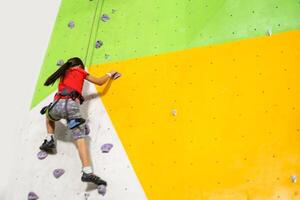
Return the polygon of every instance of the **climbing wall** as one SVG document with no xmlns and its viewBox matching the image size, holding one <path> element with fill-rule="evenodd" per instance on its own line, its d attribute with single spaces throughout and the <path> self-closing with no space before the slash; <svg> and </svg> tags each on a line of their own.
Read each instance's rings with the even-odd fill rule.
<svg viewBox="0 0 300 200">
<path fill-rule="evenodd" d="M 300 176 L 300 149 L 297 144 L 300 137 L 299 125 L 300 111 L 299 59 L 300 49 L 300 2 L 292 0 L 258 1 L 208 0 L 139 1 L 70 0 L 62 0 L 61 6 L 32 100 L 31 111 L 26 127 L 33 135 L 24 134 L 22 144 L 29 148 L 20 158 L 25 167 L 18 170 L 16 184 L 26 184 L 25 190 L 13 199 L 19 199 L 27 195 L 31 190 L 40 195 L 41 199 L 62 199 L 63 196 L 72 199 L 163 199 L 219 200 L 224 199 L 246 200 L 275 199 L 300 199 L 298 176 Z M 79 177 L 80 165 L 75 149 L 65 132 L 65 125 L 61 123 L 58 129 L 60 153 L 40 161 L 36 157 L 37 149 L 45 131 L 43 119 L 38 113 L 39 109 L 52 99 L 56 87 L 47 88 L 42 85 L 46 78 L 57 69 L 57 62 L 77 55 L 83 59 L 90 73 L 98 77 L 113 69 L 122 73 L 122 78 L 111 82 L 109 89 L 86 84 L 86 97 L 93 96 L 91 100 L 86 102 L 83 110 L 91 128 L 90 141 L 90 148 L 96 171 L 103 175 L 109 182 L 106 195 L 100 197 L 95 190 L 75 181 Z M 52 171 L 56 168 L 65 168 L 65 174 L 58 179 L 53 178 Z M 109 153 L 101 153 L 100 146 L 108 142 L 114 145 Z M 57 185 L 44 193 L 38 192 L 50 184 Z M 32 173 L 38 169 L 41 173 L 32 177 Z"/>
</svg>

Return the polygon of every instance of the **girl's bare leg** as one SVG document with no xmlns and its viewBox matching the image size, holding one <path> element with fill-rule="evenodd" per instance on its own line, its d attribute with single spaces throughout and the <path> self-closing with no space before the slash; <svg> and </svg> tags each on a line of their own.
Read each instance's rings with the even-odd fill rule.
<svg viewBox="0 0 300 200">
<path fill-rule="evenodd" d="M 54 134 L 55 128 L 55 122 L 48 119 L 48 117 L 46 117 L 46 121 L 47 133 L 50 134 Z"/>
<path fill-rule="evenodd" d="M 85 138 L 79 138 L 81 139 L 76 139 L 75 142 L 76 146 L 78 150 L 79 154 L 82 164 L 83 167 L 87 167 L 91 166 L 89 155 L 87 144 Z"/>
</svg>

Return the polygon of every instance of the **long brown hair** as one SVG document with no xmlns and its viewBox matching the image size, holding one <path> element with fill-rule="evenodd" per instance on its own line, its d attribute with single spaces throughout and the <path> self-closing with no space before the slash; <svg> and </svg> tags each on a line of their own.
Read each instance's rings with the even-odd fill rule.
<svg viewBox="0 0 300 200">
<path fill-rule="evenodd" d="M 46 86 L 53 85 L 57 79 L 62 77 L 63 78 L 67 70 L 75 66 L 80 66 L 83 70 L 85 67 L 81 59 L 77 57 L 73 57 L 75 58 L 71 58 L 65 63 L 56 71 L 50 76 L 47 79 L 44 84 L 44 86 Z"/>
</svg>

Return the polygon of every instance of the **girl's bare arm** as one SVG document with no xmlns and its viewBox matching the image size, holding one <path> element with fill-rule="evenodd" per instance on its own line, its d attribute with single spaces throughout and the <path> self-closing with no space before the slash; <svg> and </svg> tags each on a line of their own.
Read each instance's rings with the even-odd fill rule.
<svg viewBox="0 0 300 200">
<path fill-rule="evenodd" d="M 91 75 L 87 75 L 86 77 L 86 81 L 87 79 L 88 81 L 100 86 L 106 83 L 111 77 L 112 76 L 110 76 L 107 74 L 101 77 L 95 77 Z M 111 72 L 109 73 L 113 76 L 115 72 Z"/>
</svg>

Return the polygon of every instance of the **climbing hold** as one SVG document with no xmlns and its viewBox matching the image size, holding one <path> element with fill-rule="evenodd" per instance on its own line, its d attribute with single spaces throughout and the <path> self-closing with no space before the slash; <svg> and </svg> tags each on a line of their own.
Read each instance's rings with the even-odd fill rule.
<svg viewBox="0 0 300 200">
<path fill-rule="evenodd" d="M 105 59 L 107 59 L 111 56 L 109 54 L 105 54 Z"/>
<path fill-rule="evenodd" d="M 89 193 L 84 193 L 85 199 L 85 200 L 89 200 L 88 199 L 90 195 Z"/>
<path fill-rule="evenodd" d="M 29 192 L 28 196 L 28 200 L 36 200 L 40 198 L 33 192 Z"/>
<path fill-rule="evenodd" d="M 42 160 L 46 158 L 48 155 L 48 153 L 44 151 L 40 151 L 37 155 L 38 159 Z"/>
<path fill-rule="evenodd" d="M 95 47 L 98 48 L 100 48 L 103 44 L 104 43 L 100 40 L 97 40 L 96 43 Z"/>
<path fill-rule="evenodd" d="M 105 145 L 104 143 L 101 147 L 102 154 L 103 153 L 107 153 L 112 149 L 113 145 L 114 144 L 107 143 Z"/>
<path fill-rule="evenodd" d="M 53 174 L 55 178 L 59 178 L 61 176 L 65 173 L 65 170 L 63 169 L 55 169 L 53 172 Z"/>
<path fill-rule="evenodd" d="M 174 108 L 171 112 L 173 116 L 176 116 L 177 114 L 177 110 L 175 109 Z"/>
<path fill-rule="evenodd" d="M 57 66 L 62 66 L 64 64 L 64 60 L 61 59 L 57 61 Z"/>
<path fill-rule="evenodd" d="M 296 183 L 298 178 L 296 175 L 292 175 L 290 178 L 292 183 Z"/>
<path fill-rule="evenodd" d="M 268 29 L 267 34 L 268 36 L 272 36 L 272 29 Z"/>
<path fill-rule="evenodd" d="M 72 29 L 73 27 L 74 29 L 75 25 L 74 21 L 71 20 L 70 22 L 69 20 L 68 27 Z"/>
<path fill-rule="evenodd" d="M 102 21 L 105 22 L 106 22 L 110 20 L 110 18 L 107 14 L 103 14 L 101 18 Z"/>
<path fill-rule="evenodd" d="M 106 192 L 106 186 L 102 185 L 99 185 L 97 188 L 99 194 L 103 195 L 104 196 Z"/>
<path fill-rule="evenodd" d="M 118 72 L 117 72 L 113 75 L 112 79 L 115 80 L 120 77 L 121 77 L 121 74 Z"/>
<path fill-rule="evenodd" d="M 90 129 L 88 125 L 86 123 L 85 126 L 85 135 L 89 135 L 90 131 Z"/>
</svg>

